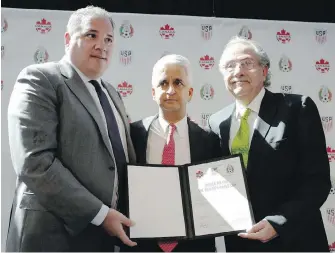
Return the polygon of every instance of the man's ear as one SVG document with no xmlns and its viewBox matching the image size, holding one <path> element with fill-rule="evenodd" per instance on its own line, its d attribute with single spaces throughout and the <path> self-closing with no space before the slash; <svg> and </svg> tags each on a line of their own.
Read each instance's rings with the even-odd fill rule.
<svg viewBox="0 0 335 253">
<path fill-rule="evenodd" d="M 188 93 L 189 91 L 188 98 L 188 102 L 190 102 L 193 96 L 193 92 L 194 92 L 193 88 L 189 88 L 189 89 Z"/>
<path fill-rule="evenodd" d="M 155 102 L 155 90 L 156 89 L 152 88 L 152 98 Z"/>
<path fill-rule="evenodd" d="M 264 68 L 263 66 L 263 72 L 264 82 L 265 80 L 265 79 L 268 73 L 269 69 L 266 65 Z"/>
<path fill-rule="evenodd" d="M 65 47 L 68 47 L 70 43 L 71 38 L 71 34 L 70 36 L 69 32 L 66 32 L 64 36 L 64 39 Z"/>
</svg>

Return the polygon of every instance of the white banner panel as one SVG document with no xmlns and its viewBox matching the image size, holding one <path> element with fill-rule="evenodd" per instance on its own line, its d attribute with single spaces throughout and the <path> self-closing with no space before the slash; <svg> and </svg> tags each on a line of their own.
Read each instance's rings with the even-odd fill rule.
<svg viewBox="0 0 335 253">
<path fill-rule="evenodd" d="M 321 209 L 327 233 L 330 249 L 335 249 L 335 132 L 333 126 L 335 114 L 335 49 L 335 24 L 218 18 L 133 14 L 114 13 L 116 44 L 110 68 L 105 74 L 105 78 L 115 86 L 122 95 L 130 117 L 134 121 L 156 113 L 158 108 L 151 97 L 151 74 L 154 63 L 166 53 L 177 53 L 188 57 L 192 64 L 194 79 L 194 98 L 188 106 L 188 115 L 199 124 L 204 125 L 208 116 L 232 102 L 233 98 L 225 89 L 222 77 L 218 69 L 218 62 L 224 46 L 231 37 L 238 34 L 255 40 L 261 43 L 271 59 L 272 83 L 270 90 L 275 92 L 298 93 L 310 96 L 318 106 L 326 135 L 333 187 L 329 197 Z M 2 60 L 1 74 L 2 140 L 2 175 L 1 179 L 2 187 L 2 212 L 1 216 L 2 250 L 4 249 L 8 226 L 9 214 L 15 187 L 15 175 L 12 167 L 8 143 L 7 114 L 8 101 L 17 76 L 22 69 L 29 64 L 60 60 L 64 53 L 64 35 L 67 21 L 71 13 L 67 11 L 32 10 L 2 8 L 1 52 Z M 225 248 L 219 247 L 219 252 Z"/>
</svg>

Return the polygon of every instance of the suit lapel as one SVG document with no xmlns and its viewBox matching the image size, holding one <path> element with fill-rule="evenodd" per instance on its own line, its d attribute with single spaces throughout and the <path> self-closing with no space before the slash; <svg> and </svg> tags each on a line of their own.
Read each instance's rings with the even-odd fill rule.
<svg viewBox="0 0 335 253">
<path fill-rule="evenodd" d="M 116 108 L 122 119 L 123 123 L 125 126 L 128 125 L 129 122 L 127 122 L 127 116 L 125 113 L 124 107 L 122 104 L 122 102 L 116 90 L 113 89 L 108 85 L 102 81 L 103 86 L 104 86 L 108 93 Z M 128 131 L 130 130 L 128 129 L 127 129 Z M 121 109 L 122 107 L 122 111 Z"/>
<path fill-rule="evenodd" d="M 116 90 L 111 87 L 110 85 L 106 85 L 106 83 L 102 82 L 103 85 L 107 91 L 116 108 L 118 112 L 121 117 L 125 130 L 127 141 L 128 152 L 129 160 L 130 162 L 134 162 L 136 161 L 135 152 L 132 141 L 131 141 L 129 124 L 127 114 L 126 116 L 126 111 L 119 95 Z"/>
<path fill-rule="evenodd" d="M 136 153 L 137 151 L 139 161 L 138 162 L 142 164 L 146 164 L 147 163 L 147 159 L 146 155 L 147 151 L 147 147 L 149 132 L 151 125 L 156 118 L 157 120 L 158 115 L 156 115 L 154 116 L 148 117 L 142 120 L 142 124 L 143 126 L 138 134 L 139 135 L 134 138 L 137 140 L 137 148 Z"/>
<path fill-rule="evenodd" d="M 266 138 L 271 126 L 277 111 L 277 106 L 276 99 L 274 95 L 274 94 L 267 90 L 265 90 L 265 94 L 263 99 L 261 103 L 259 114 L 257 120 L 257 124 L 255 127 L 254 132 L 251 143 L 249 153 L 248 165 L 252 163 L 253 159 L 259 159 L 255 153 L 260 147 L 261 149 L 261 143 L 263 143 Z"/>
<path fill-rule="evenodd" d="M 199 158 L 203 157 L 202 143 L 201 142 L 202 140 L 200 139 L 201 135 L 200 127 L 199 127 L 194 123 L 187 117 L 188 130 L 189 134 L 189 142 L 190 150 L 191 162 L 196 162 L 200 159 Z"/>
<path fill-rule="evenodd" d="M 266 91 L 264 97 L 261 104 L 260 111 L 258 117 L 258 123 L 255 128 L 260 134 L 265 139 L 269 131 L 271 124 L 272 123 L 277 110 L 277 106 L 276 101 L 274 94 L 267 90 Z"/>
<path fill-rule="evenodd" d="M 90 114 L 95 121 L 100 131 L 103 140 L 108 150 L 112 157 L 114 157 L 111 144 L 108 136 L 107 129 L 106 129 L 102 118 L 97 108 L 93 99 L 81 78 L 68 62 L 64 59 L 62 59 L 59 66 L 62 74 L 65 78 L 64 80 L 68 87 L 74 94 Z"/>
<path fill-rule="evenodd" d="M 220 128 L 221 141 L 222 145 L 223 153 L 226 154 L 230 155 L 231 154 L 229 146 L 230 134 L 231 123 L 234 111 L 235 111 L 235 103 L 232 103 L 225 111 L 223 117 L 221 118 L 225 119 L 220 123 L 219 129 Z"/>
</svg>

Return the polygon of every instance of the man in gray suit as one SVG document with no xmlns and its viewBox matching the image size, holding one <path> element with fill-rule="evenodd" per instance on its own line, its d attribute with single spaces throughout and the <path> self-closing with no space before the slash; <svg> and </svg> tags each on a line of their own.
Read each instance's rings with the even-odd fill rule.
<svg viewBox="0 0 335 253">
<path fill-rule="evenodd" d="M 22 70 L 17 79 L 10 101 L 8 111 L 9 137 L 13 165 L 18 177 L 16 191 L 12 209 L 7 241 L 7 251 L 113 251 L 117 236 L 127 246 L 137 245 L 124 234 L 123 226 L 132 226 L 132 222 L 122 214 L 123 176 L 126 163 L 136 161 L 134 149 L 129 134 L 129 125 L 124 106 L 119 95 L 111 85 L 100 79 L 109 64 L 114 42 L 114 24 L 108 12 L 100 8 L 90 6 L 76 11 L 70 17 L 65 35 L 65 55 L 61 61 L 29 66 Z"/>
</svg>

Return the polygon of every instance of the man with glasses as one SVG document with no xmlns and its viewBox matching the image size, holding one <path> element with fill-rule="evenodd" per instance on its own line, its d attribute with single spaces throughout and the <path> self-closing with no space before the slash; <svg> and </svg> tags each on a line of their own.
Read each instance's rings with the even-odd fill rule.
<svg viewBox="0 0 335 253">
<path fill-rule="evenodd" d="M 269 58 L 260 45 L 253 41 L 237 37 L 230 40 L 223 52 L 219 66 L 222 73 L 227 90 L 235 97 L 235 102 L 209 117 L 209 127 L 220 136 L 223 155 L 242 153 L 250 197 L 256 223 L 244 233 L 225 237 L 227 252 L 264 252 L 297 251 L 304 252 L 311 251 L 315 252 L 328 251 L 327 239 L 320 211 L 319 209 L 327 198 L 331 186 L 330 181 L 330 171 L 324 134 L 318 110 L 312 99 L 307 96 L 293 94 L 287 95 L 271 92 L 266 89 L 270 84 L 270 62 Z"/>
</svg>

